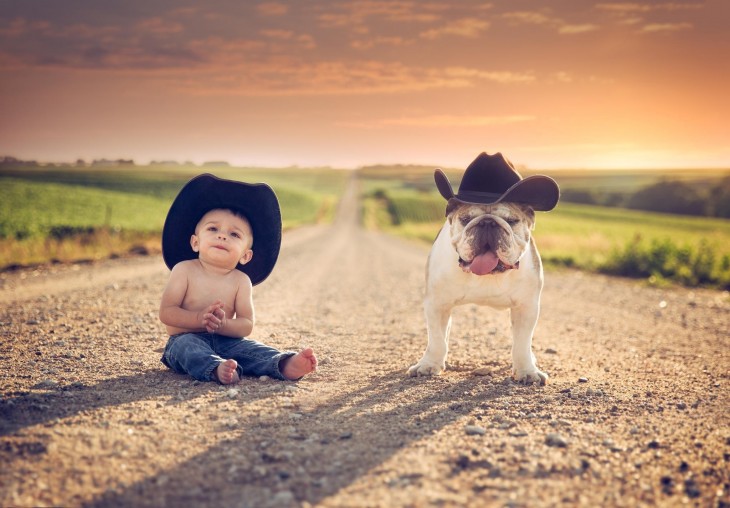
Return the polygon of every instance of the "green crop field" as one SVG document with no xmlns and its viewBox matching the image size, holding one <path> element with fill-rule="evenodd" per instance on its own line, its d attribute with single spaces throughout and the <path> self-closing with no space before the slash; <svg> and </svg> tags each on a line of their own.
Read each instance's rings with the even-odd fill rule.
<svg viewBox="0 0 730 508">
<path fill-rule="evenodd" d="M 270 169 L 173 167 L 112 167 L 100 169 L 65 167 L 52 168 L 32 167 L 0 168 L 0 267 L 40 263 L 52 260 L 68 261 L 124 254 L 127 250 L 159 251 L 159 235 L 168 209 L 176 194 L 189 179 L 202 172 L 211 172 L 220 177 L 250 182 L 266 182 L 274 188 L 280 202 L 284 227 L 290 228 L 305 224 L 330 220 L 349 173 L 331 169 Z"/>
<path fill-rule="evenodd" d="M 220 177 L 252 182 L 266 182 L 274 188 L 280 200 L 285 228 L 330 220 L 351 172 L 324 168 L 212 168 L 161 166 L 116 166 L 97 168 L 20 166 L 0 168 L 0 267 L 121 255 L 129 251 L 159 252 L 159 236 L 169 205 L 185 182 L 198 173 L 211 172 Z M 689 285 L 705 285 L 730 288 L 730 221 L 724 219 L 671 215 L 561 202 L 554 211 L 537 214 L 536 240 L 547 266 L 566 266 L 657 280 L 669 280 Z M 435 189 L 432 166 L 372 166 L 357 171 L 363 198 L 363 220 L 366 226 L 428 243 L 432 242 L 444 219 L 445 202 Z M 708 188 L 726 175 L 728 171 L 598 171 L 550 171 L 564 190 L 585 188 L 629 194 L 669 176 L 701 188 Z M 456 191 L 463 170 L 446 170 Z"/>
<path fill-rule="evenodd" d="M 556 209 L 547 213 L 538 212 L 534 236 L 547 266 L 566 266 L 657 280 L 669 280 L 689 285 L 708 285 L 730 288 L 730 221 L 726 219 L 672 215 L 561 202 Z M 443 224 L 446 201 L 435 191 L 435 184 L 427 184 L 434 171 L 412 169 L 401 179 L 383 170 L 363 172 L 364 219 L 366 226 L 431 244 Z M 726 172 L 682 174 L 687 178 L 721 178 Z M 574 178 L 582 178 L 583 184 L 590 180 L 590 174 L 575 174 Z M 595 181 L 605 183 L 609 175 L 598 173 Z M 622 184 L 626 190 L 635 190 L 626 179 Z M 634 181 L 637 187 L 646 181 L 642 178 Z M 458 189 L 458 183 L 451 179 L 454 190 Z"/>
</svg>

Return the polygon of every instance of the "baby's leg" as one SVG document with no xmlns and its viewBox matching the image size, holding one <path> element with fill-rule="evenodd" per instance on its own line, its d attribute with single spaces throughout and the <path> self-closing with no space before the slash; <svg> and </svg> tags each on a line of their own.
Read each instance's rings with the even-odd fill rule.
<svg viewBox="0 0 730 508">
<path fill-rule="evenodd" d="M 216 380 L 216 371 L 220 364 L 226 361 L 222 357 L 217 355 L 211 346 L 208 334 L 199 334 L 189 333 L 174 336 L 169 339 L 163 357 L 163 363 L 176 372 L 190 375 L 200 381 L 207 381 Z"/>
<path fill-rule="evenodd" d="M 280 369 L 283 376 L 289 380 L 296 380 L 316 370 L 317 366 L 317 360 L 311 348 L 306 348 L 298 353 L 283 360 L 280 365 Z"/>
<path fill-rule="evenodd" d="M 220 383 L 224 385 L 233 384 L 240 381 L 237 371 L 237 362 L 232 359 L 228 359 L 219 364 L 215 371 L 215 376 Z"/>
<path fill-rule="evenodd" d="M 316 369 L 317 361 L 311 349 L 306 349 L 296 354 L 289 352 L 282 352 L 275 348 L 251 339 L 238 339 L 221 337 L 217 339 L 216 352 L 220 357 L 234 359 L 238 364 L 237 373 L 241 376 L 269 376 L 277 379 L 288 380 L 298 379 Z"/>
</svg>

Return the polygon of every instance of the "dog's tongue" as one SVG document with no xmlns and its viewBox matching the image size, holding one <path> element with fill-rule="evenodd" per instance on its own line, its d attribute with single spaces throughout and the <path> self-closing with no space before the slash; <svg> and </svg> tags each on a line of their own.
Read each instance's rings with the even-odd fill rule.
<svg viewBox="0 0 730 508">
<path fill-rule="evenodd" d="M 475 257 L 470 264 L 470 271 L 476 275 L 485 275 L 491 273 L 496 267 L 498 265 L 499 259 L 495 253 L 491 250 Z"/>
</svg>

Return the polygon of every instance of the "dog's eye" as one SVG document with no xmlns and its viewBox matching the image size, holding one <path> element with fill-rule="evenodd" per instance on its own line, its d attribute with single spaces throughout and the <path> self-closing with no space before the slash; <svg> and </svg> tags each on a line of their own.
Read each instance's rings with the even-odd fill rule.
<svg viewBox="0 0 730 508">
<path fill-rule="evenodd" d="M 466 226 L 472 219 L 471 217 L 467 216 L 461 216 L 459 219 L 462 225 Z"/>
</svg>

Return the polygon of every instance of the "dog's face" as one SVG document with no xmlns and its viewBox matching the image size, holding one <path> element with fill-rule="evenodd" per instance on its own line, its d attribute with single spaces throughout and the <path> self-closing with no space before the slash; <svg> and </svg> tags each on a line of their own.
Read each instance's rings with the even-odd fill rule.
<svg viewBox="0 0 730 508">
<path fill-rule="evenodd" d="M 453 199 L 447 204 L 447 215 L 450 226 L 450 236 L 452 244 L 459 256 L 459 264 L 465 272 L 483 275 L 502 272 L 516 266 L 529 244 L 531 232 L 535 223 L 534 211 L 529 206 L 513 203 L 499 203 L 492 205 L 463 204 Z"/>
</svg>

